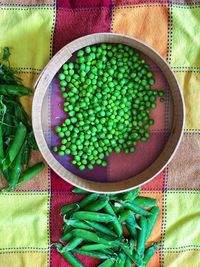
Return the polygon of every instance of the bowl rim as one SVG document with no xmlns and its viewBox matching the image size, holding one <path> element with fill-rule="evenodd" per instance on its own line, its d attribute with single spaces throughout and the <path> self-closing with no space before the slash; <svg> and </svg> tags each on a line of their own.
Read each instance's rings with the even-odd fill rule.
<svg viewBox="0 0 200 267">
<path fill-rule="evenodd" d="M 180 144 L 184 132 L 185 114 L 185 108 L 183 94 L 178 82 L 168 63 L 160 56 L 158 52 L 143 42 L 133 37 L 127 35 L 115 33 L 94 33 L 76 39 L 66 45 L 54 55 L 39 76 L 35 84 L 35 90 L 32 107 L 32 122 L 35 138 L 41 153 L 48 164 L 61 178 L 75 186 L 92 192 L 105 193 L 118 193 L 127 191 L 143 185 L 151 180 L 161 172 L 172 159 Z M 169 80 L 166 76 L 168 73 L 170 80 L 170 84 L 174 86 L 169 88 L 173 95 L 173 101 L 176 100 L 174 112 L 174 116 L 177 120 L 174 119 L 172 128 L 166 144 L 156 160 L 142 172 L 132 177 L 122 181 L 110 182 L 95 182 L 81 178 L 69 171 L 57 161 L 48 147 L 43 134 L 41 117 L 43 101 L 46 92 L 53 78 L 61 67 L 72 55 L 76 51 L 88 45 L 102 42 L 113 43 L 123 43 L 133 47 L 139 50 L 145 54 L 158 65 L 168 82 L 169 84 Z M 158 165 L 151 169 L 152 165 Z"/>
</svg>

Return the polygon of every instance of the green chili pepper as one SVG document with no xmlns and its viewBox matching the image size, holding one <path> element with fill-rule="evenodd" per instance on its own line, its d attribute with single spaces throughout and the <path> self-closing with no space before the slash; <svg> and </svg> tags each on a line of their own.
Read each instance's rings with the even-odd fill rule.
<svg viewBox="0 0 200 267">
<path fill-rule="evenodd" d="M 117 219 L 115 220 L 109 224 L 112 225 L 114 230 L 118 236 L 121 236 L 123 232 L 122 226 L 121 225 Z M 116 217 L 116 215 L 114 211 L 113 210 L 113 209 L 109 203 L 107 203 L 103 209 L 105 212 L 115 217 Z"/>
<path fill-rule="evenodd" d="M 146 235 L 146 239 L 147 241 L 149 237 L 155 224 L 160 212 L 160 211 L 159 207 L 156 206 L 152 208 L 151 211 L 151 215 L 148 217 L 147 222 L 147 230 Z"/>
<path fill-rule="evenodd" d="M 108 259 L 103 262 L 96 267 L 112 267 L 114 263 L 114 261 L 111 257 L 111 259 Z"/>
<path fill-rule="evenodd" d="M 149 211 L 145 210 L 133 203 L 127 202 L 125 202 L 124 205 L 124 207 L 132 211 L 136 214 L 147 216 L 149 216 L 151 213 Z"/>
<path fill-rule="evenodd" d="M 159 245 L 159 243 L 154 243 L 153 245 L 145 250 L 144 256 L 143 260 L 144 266 L 148 266 L 147 265 L 157 249 L 158 249 Z"/>
<path fill-rule="evenodd" d="M 157 199 L 150 198 L 144 197 L 142 197 L 138 196 L 138 197 L 134 199 L 133 203 L 139 206 L 148 207 L 152 207 L 156 205 Z"/>
<path fill-rule="evenodd" d="M 69 241 L 67 245 L 62 248 L 61 252 L 63 252 L 72 250 L 78 246 L 79 244 L 83 242 L 83 239 L 78 237 L 75 237 Z"/>
<path fill-rule="evenodd" d="M 94 257 L 92 258 L 105 259 L 109 258 L 111 257 L 107 254 L 102 253 L 104 252 L 94 251 L 86 251 L 79 249 L 75 248 L 77 249 L 73 249 L 73 253 L 74 251 L 75 253 L 87 256 Z"/>
<path fill-rule="evenodd" d="M 105 234 L 106 234 L 113 237 L 117 237 L 117 235 L 110 229 L 104 225 L 100 223 L 97 222 L 87 221 L 87 224 L 95 230 L 102 232 Z"/>
<path fill-rule="evenodd" d="M 73 216 L 74 219 L 83 220 L 93 221 L 100 222 L 106 222 L 104 223 L 108 222 L 113 221 L 116 219 L 115 217 L 105 213 L 92 212 L 82 211 L 78 211 L 74 213 Z"/>
<path fill-rule="evenodd" d="M 71 191 L 78 194 L 80 194 L 89 195 L 91 193 L 89 192 L 79 188 L 75 188 Z"/>
<path fill-rule="evenodd" d="M 30 90 L 25 87 L 21 85 L 12 85 L 4 84 L 0 84 L 0 95 L 3 95 L 8 96 L 6 95 L 21 96 L 30 95 Z"/>
<path fill-rule="evenodd" d="M 144 255 L 144 254 L 146 238 L 147 228 L 147 219 L 145 217 L 141 216 L 139 220 L 139 226 L 141 227 L 141 231 L 139 228 L 138 232 L 137 249 L 137 253 L 142 259 Z"/>
<path fill-rule="evenodd" d="M 63 215 L 70 211 L 76 209 L 74 210 L 78 210 L 79 209 L 79 205 L 76 203 L 71 203 L 69 204 L 68 204 L 62 207 L 60 211 L 62 215 Z"/>
<path fill-rule="evenodd" d="M 96 211 L 100 210 L 107 204 L 108 200 L 109 199 L 105 196 L 101 198 L 90 204 L 86 207 L 84 208 L 88 211 Z"/>
<path fill-rule="evenodd" d="M 27 130 L 25 126 L 21 123 L 19 123 L 19 124 L 16 131 L 15 136 L 12 142 L 8 148 L 8 151 L 6 156 L 4 160 L 3 161 L 3 170 L 6 170 L 10 165 L 12 163 L 16 156 L 19 152 L 21 147 L 24 142 L 26 136 Z"/>
<path fill-rule="evenodd" d="M 108 249 L 113 247 L 113 245 L 99 244 L 89 244 L 87 245 L 83 245 L 80 249 L 87 251 L 100 250 Z"/>
<path fill-rule="evenodd" d="M 19 179 L 18 184 L 17 182 L 17 186 L 21 185 L 22 184 L 38 174 L 39 173 L 44 169 L 45 165 L 43 162 L 39 162 L 41 163 L 38 163 L 29 168 L 24 171 Z"/>
<path fill-rule="evenodd" d="M 111 241 L 107 240 L 103 238 L 100 238 L 96 233 L 88 231 L 89 230 L 75 229 L 73 230 L 71 231 L 73 232 L 71 232 L 73 236 L 83 238 L 85 240 L 103 244 L 116 246 L 117 242 L 118 242 L 117 240 Z"/>
<path fill-rule="evenodd" d="M 80 204 L 78 204 L 81 209 L 82 209 L 88 205 L 89 204 L 96 200 L 98 198 L 98 194 L 91 194 L 87 196 L 78 203 Z"/>
</svg>

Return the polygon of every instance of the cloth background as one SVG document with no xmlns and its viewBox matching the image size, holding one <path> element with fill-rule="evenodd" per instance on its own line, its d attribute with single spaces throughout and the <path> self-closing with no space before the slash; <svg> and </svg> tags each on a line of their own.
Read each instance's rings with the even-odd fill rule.
<svg viewBox="0 0 200 267">
<path fill-rule="evenodd" d="M 0 47 L 9 46 L 12 54 L 10 62 L 16 69 L 26 85 L 32 88 L 40 72 L 54 53 L 67 43 L 82 35 L 98 32 L 117 32 L 131 35 L 144 41 L 154 48 L 167 60 L 174 71 L 183 90 L 186 106 L 186 122 L 183 140 L 173 160 L 164 171 L 152 181 L 144 186 L 142 191 L 143 195 L 157 198 L 161 213 L 149 241 L 161 240 L 162 246 L 149 263 L 148 267 L 185 267 L 200 267 L 200 207 L 199 203 L 200 173 L 199 161 L 200 157 L 200 52 L 199 46 L 200 34 L 200 1 L 185 0 L 145 0 L 81 0 L 0 0 Z M 49 244 L 59 238 L 62 221 L 58 211 L 62 205 L 78 198 L 70 192 L 72 186 L 63 181 L 52 171 L 47 166 L 42 173 L 12 193 L 0 193 L 0 267 L 65 267 L 69 266 Z M 87 257 L 80 257 L 87 267 L 95 267 L 98 261 Z M 22 100 L 28 112 L 31 112 L 31 98 L 25 96 Z M 41 156 L 38 152 L 33 155 L 33 161 L 37 162 Z"/>
</svg>

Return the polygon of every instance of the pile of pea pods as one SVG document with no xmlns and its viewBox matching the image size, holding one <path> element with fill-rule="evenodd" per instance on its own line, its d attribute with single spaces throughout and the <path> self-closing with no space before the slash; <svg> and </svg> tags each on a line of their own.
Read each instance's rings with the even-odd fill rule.
<svg viewBox="0 0 200 267">
<path fill-rule="evenodd" d="M 85 197 L 80 201 L 75 203 L 71 203 L 62 207 L 60 212 L 63 217 L 63 234 L 59 241 L 53 244 L 57 250 L 66 260 L 70 264 L 75 267 L 83 267 L 84 265 L 77 259 L 76 254 L 80 254 L 102 260 L 97 267 L 131 267 L 133 263 L 138 267 L 146 267 L 155 252 L 159 247 L 159 243 L 154 243 L 147 247 L 146 245 L 160 212 L 159 208 L 156 204 L 157 200 L 152 198 L 144 197 L 139 195 L 141 188 L 137 188 L 125 193 L 105 195 L 107 194 L 101 194 L 91 193 L 78 188 L 74 188 L 73 193 L 81 194 Z"/>
</svg>

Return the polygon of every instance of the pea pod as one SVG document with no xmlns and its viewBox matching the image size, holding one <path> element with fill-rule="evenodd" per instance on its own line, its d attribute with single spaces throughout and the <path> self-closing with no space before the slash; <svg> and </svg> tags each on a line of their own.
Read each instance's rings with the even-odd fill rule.
<svg viewBox="0 0 200 267">
<path fill-rule="evenodd" d="M 30 179 L 35 176 L 43 170 L 45 166 L 43 162 L 39 162 L 41 163 L 38 163 L 29 168 L 24 171 L 19 179 L 19 180 L 17 184 L 17 186 L 21 185 L 22 184 Z"/>
<path fill-rule="evenodd" d="M 30 90 L 25 87 L 21 85 L 12 85 L 4 84 L 0 84 L 0 95 L 3 95 L 8 96 L 6 95 L 21 96 L 30 95 Z"/>
<path fill-rule="evenodd" d="M 70 232 L 72 229 L 73 231 L 73 227 L 69 225 L 64 224 L 66 225 L 63 226 L 63 230 L 64 234 L 66 234 Z"/>
<path fill-rule="evenodd" d="M 133 214 L 125 221 L 126 225 L 126 229 L 127 228 L 129 232 L 131 237 L 133 237 L 134 240 L 138 239 L 137 238 L 136 223 L 135 217 Z"/>
<path fill-rule="evenodd" d="M 79 202 L 79 207 L 82 209 L 87 206 L 98 198 L 98 194 L 91 194 L 87 196 L 85 198 Z"/>
<path fill-rule="evenodd" d="M 64 257 L 66 261 L 72 265 L 74 267 L 84 267 L 84 266 L 73 254 L 68 251 L 63 251 L 63 245 L 57 242 L 53 243 L 53 244 L 56 248 L 59 253 Z"/>
<path fill-rule="evenodd" d="M 73 209 L 74 211 L 74 209 L 77 210 L 79 209 L 79 205 L 76 203 L 70 203 L 70 204 L 63 206 L 60 211 L 62 215 L 66 214 L 67 213 Z"/>
<path fill-rule="evenodd" d="M 117 219 L 116 219 L 109 224 L 112 225 L 113 228 L 117 235 L 120 236 L 122 235 L 123 231 L 121 224 L 119 223 Z M 116 217 L 116 215 L 111 206 L 109 203 L 107 203 L 104 208 L 103 210 L 107 213 L 115 217 Z"/>
<path fill-rule="evenodd" d="M 87 222 L 71 219 L 67 220 L 65 220 L 65 224 L 66 223 L 69 225 L 74 227 L 75 228 L 80 229 L 91 230 L 95 229 L 93 227 L 89 225 L 89 222 L 85 223 Z"/>
<path fill-rule="evenodd" d="M 103 250 L 108 249 L 113 247 L 113 245 L 99 244 L 90 244 L 86 245 L 83 245 L 80 249 L 87 251 L 99 250 Z"/>
<path fill-rule="evenodd" d="M 2 126 L 1 122 L 0 124 L 0 164 L 1 164 L 4 157 L 4 154 L 3 141 Z"/>
<path fill-rule="evenodd" d="M 146 238 L 147 228 L 147 219 L 145 217 L 141 216 L 139 220 L 139 225 L 141 228 L 141 230 L 138 230 L 138 234 L 137 247 L 137 253 L 139 256 L 139 257 L 143 258 L 144 254 Z"/>
<path fill-rule="evenodd" d="M 27 168 L 28 168 L 29 161 L 30 159 L 31 149 L 28 144 L 27 146 L 26 144 L 26 147 L 24 153 L 23 161 L 26 169 Z"/>
<path fill-rule="evenodd" d="M 81 243 L 83 242 L 83 239 L 78 237 L 74 237 L 74 238 L 70 240 L 66 246 L 65 245 L 61 251 L 62 252 L 73 250 L 75 248 Z"/>
<path fill-rule="evenodd" d="M 156 205 L 157 199 L 145 197 L 138 196 L 138 197 L 134 199 L 133 203 L 139 206 L 148 207 L 152 207 Z"/>
<path fill-rule="evenodd" d="M 16 131 L 15 136 L 11 144 L 9 145 L 7 153 L 5 158 L 3 162 L 3 171 L 5 171 L 11 164 L 19 152 L 23 143 L 24 143 L 27 131 L 26 127 L 21 123 L 19 123 L 19 124 Z"/>
<path fill-rule="evenodd" d="M 113 237 L 117 237 L 117 235 L 110 229 L 104 225 L 96 222 L 89 221 L 85 222 L 91 227 L 92 227 L 92 229 L 102 232 L 105 234 L 109 235 Z"/>
<path fill-rule="evenodd" d="M 86 210 L 89 211 L 98 211 L 102 209 L 107 203 L 108 202 L 108 198 L 105 196 L 101 198 L 92 203 L 85 207 Z"/>
<path fill-rule="evenodd" d="M 76 248 L 76 249 L 73 250 L 74 253 L 75 251 L 75 253 L 83 255 L 92 257 L 93 258 L 102 259 L 106 259 L 110 258 L 110 255 L 103 253 L 105 252 L 93 251 L 85 251 L 81 249 Z"/>
<path fill-rule="evenodd" d="M 126 256 L 125 267 L 132 267 L 132 262 L 130 258 L 128 256 L 127 258 Z"/>
<path fill-rule="evenodd" d="M 148 211 L 143 209 L 135 204 L 131 202 L 125 202 L 124 205 L 124 207 L 132 211 L 136 214 L 145 216 L 149 216 L 151 213 Z"/>
<path fill-rule="evenodd" d="M 71 238 L 72 240 L 72 232 L 67 232 L 67 233 L 63 235 L 60 239 L 61 241 L 65 242 L 70 240 Z"/>
<path fill-rule="evenodd" d="M 103 262 L 96 267 L 112 267 L 114 263 L 114 261 L 111 257 L 111 259 L 108 259 Z"/>
<path fill-rule="evenodd" d="M 126 193 L 122 198 L 122 200 L 126 200 L 133 201 L 139 194 L 141 190 L 141 188 L 139 187 L 137 188 L 132 190 Z"/>
<path fill-rule="evenodd" d="M 146 235 L 146 239 L 147 241 L 149 237 L 155 224 L 160 212 L 160 211 L 159 207 L 156 206 L 152 208 L 151 211 L 151 215 L 148 217 L 147 222 L 147 230 Z"/>
<path fill-rule="evenodd" d="M 132 216 L 132 212 L 129 210 L 126 210 L 122 211 L 119 215 L 118 220 L 121 224 L 123 222 Z"/>
<path fill-rule="evenodd" d="M 157 249 L 159 245 L 159 243 L 154 243 L 153 245 L 145 250 L 143 261 L 144 266 L 148 266 L 147 265 Z"/>
<path fill-rule="evenodd" d="M 71 191 L 78 194 L 90 195 L 89 194 L 91 193 L 80 188 L 75 188 Z"/>
<path fill-rule="evenodd" d="M 83 220 L 93 221 L 100 222 L 106 222 L 104 223 L 108 222 L 116 220 L 115 219 L 115 217 L 111 215 L 105 213 L 91 212 L 82 211 L 78 211 L 74 213 L 73 216 L 74 219 Z"/>
<path fill-rule="evenodd" d="M 10 178 L 9 183 L 10 183 L 9 187 L 13 190 L 15 186 L 16 186 L 20 176 L 22 168 L 22 164 L 24 152 L 26 145 L 26 141 L 22 146 L 19 152 L 15 158 L 15 159 L 12 163 L 10 167 L 10 171 L 9 174 Z"/>
<path fill-rule="evenodd" d="M 118 242 L 117 240 L 111 241 L 107 240 L 103 238 L 100 238 L 96 233 L 85 230 L 79 229 L 73 229 L 75 230 L 71 230 L 73 231 L 71 232 L 74 237 L 79 237 L 84 239 L 85 240 L 97 243 L 105 244 L 110 245 L 116 246 L 117 242 Z"/>
<path fill-rule="evenodd" d="M 124 253 L 120 252 L 119 255 L 118 259 L 115 264 L 114 266 L 117 267 L 124 267 L 125 265 L 126 259 L 126 255 Z"/>
</svg>

